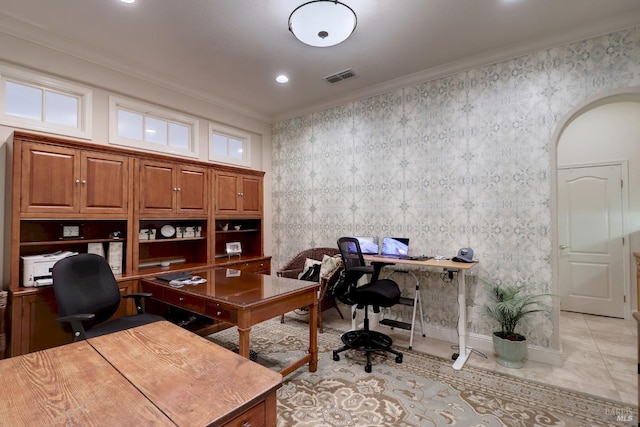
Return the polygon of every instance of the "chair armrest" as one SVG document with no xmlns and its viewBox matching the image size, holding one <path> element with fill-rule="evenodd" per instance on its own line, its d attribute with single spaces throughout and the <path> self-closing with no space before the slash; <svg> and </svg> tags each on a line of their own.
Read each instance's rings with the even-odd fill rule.
<svg viewBox="0 0 640 427">
<path fill-rule="evenodd" d="M 82 322 L 94 318 L 96 314 L 90 313 L 86 314 L 78 314 L 60 317 L 56 319 L 57 322 L 62 323 L 70 323 L 73 332 L 74 338 L 74 342 L 86 339 L 85 331 Z"/>
<path fill-rule="evenodd" d="M 122 298 L 133 298 L 136 308 L 137 314 L 144 314 L 144 307 L 142 303 L 142 299 L 152 297 L 152 293 L 130 293 L 132 294 L 127 294 L 122 296 Z"/>
<path fill-rule="evenodd" d="M 299 269 L 290 269 L 288 270 L 281 270 L 277 272 L 278 277 L 292 278 L 297 279 L 299 274 L 303 271 Z"/>
</svg>

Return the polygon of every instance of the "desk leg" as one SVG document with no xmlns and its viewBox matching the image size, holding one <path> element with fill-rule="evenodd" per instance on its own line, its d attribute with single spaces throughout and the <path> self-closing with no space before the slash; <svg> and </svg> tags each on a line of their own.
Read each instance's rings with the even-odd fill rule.
<svg viewBox="0 0 640 427">
<path fill-rule="evenodd" d="M 460 371 L 471 353 L 466 344 L 466 295 L 465 272 L 464 268 L 458 271 L 458 299 L 459 321 L 458 325 L 459 345 L 459 355 L 453 365 L 453 368 Z"/>
<path fill-rule="evenodd" d="M 248 359 L 250 358 L 250 333 L 251 327 L 245 328 L 241 328 L 239 325 L 237 329 L 239 334 L 239 355 Z"/>
<path fill-rule="evenodd" d="M 309 363 L 309 372 L 317 372 L 318 356 L 318 343 L 317 336 L 318 330 L 317 326 L 318 320 L 318 309 L 319 305 L 317 299 L 318 298 L 314 298 L 314 303 L 310 306 L 309 325 L 309 353 L 311 357 Z"/>
</svg>

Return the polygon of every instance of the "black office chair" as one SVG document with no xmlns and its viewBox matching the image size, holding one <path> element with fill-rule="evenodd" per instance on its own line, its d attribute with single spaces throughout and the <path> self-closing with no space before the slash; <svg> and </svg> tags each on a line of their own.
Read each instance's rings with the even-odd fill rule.
<svg viewBox="0 0 640 427">
<path fill-rule="evenodd" d="M 52 270 L 53 282 L 53 287 L 59 310 L 58 322 L 70 324 L 74 337 L 74 342 L 166 319 L 160 316 L 144 313 L 142 302 L 142 297 L 150 297 L 151 293 L 136 293 L 122 296 L 126 298 L 134 298 L 136 309 L 138 314 L 120 317 L 108 321 L 118 309 L 121 298 L 118 284 L 106 259 L 100 255 L 84 253 L 65 258 L 55 263 Z"/>
<path fill-rule="evenodd" d="M 344 263 L 343 278 L 334 289 L 334 296 L 347 305 L 356 305 L 358 309 L 364 308 L 364 324 L 363 329 L 345 332 L 341 337 L 344 346 L 337 350 L 333 350 L 333 361 L 340 361 L 339 353 L 351 349 L 365 352 L 367 359 L 365 370 L 368 374 L 372 370 L 371 361 L 371 354 L 378 352 L 389 352 L 396 355 L 395 362 L 402 363 L 403 354 L 391 348 L 392 339 L 385 334 L 369 329 L 368 307 L 372 306 L 375 313 L 379 312 L 381 307 L 389 307 L 398 303 L 401 293 L 399 287 L 394 281 L 387 279 L 378 279 L 373 267 L 366 266 L 363 257 L 358 240 L 350 237 L 341 237 L 337 243 Z M 356 282 L 366 274 L 372 274 L 371 282 L 358 287 Z"/>
</svg>

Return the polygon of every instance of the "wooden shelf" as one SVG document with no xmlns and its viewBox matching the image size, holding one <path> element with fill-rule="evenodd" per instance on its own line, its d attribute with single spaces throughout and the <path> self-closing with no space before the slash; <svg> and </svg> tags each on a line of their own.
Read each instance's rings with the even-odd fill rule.
<svg viewBox="0 0 640 427">
<path fill-rule="evenodd" d="M 118 242 L 125 242 L 127 239 L 113 239 L 107 238 L 105 239 L 62 239 L 50 241 L 26 242 L 20 242 L 20 247 L 37 246 L 46 246 L 67 245 L 72 244 L 95 243 Z"/>
<path fill-rule="evenodd" d="M 161 239 L 143 240 L 139 240 L 139 244 L 146 244 L 161 243 L 176 242 L 191 241 L 206 240 L 206 237 L 196 237 L 192 238 L 167 238 Z"/>
</svg>

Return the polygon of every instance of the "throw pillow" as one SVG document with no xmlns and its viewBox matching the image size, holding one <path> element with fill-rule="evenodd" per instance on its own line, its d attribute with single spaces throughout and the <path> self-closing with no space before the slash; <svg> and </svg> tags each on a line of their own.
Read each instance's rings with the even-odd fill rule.
<svg viewBox="0 0 640 427">
<path fill-rule="evenodd" d="M 333 257 L 325 254 L 322 259 L 320 273 L 320 277 L 328 277 L 338 266 L 340 258 Z"/>
</svg>

